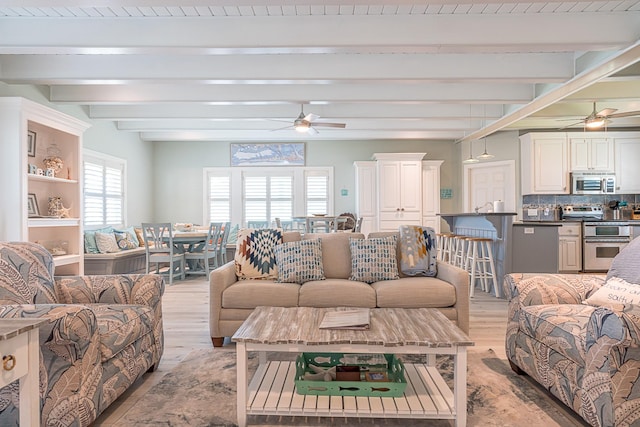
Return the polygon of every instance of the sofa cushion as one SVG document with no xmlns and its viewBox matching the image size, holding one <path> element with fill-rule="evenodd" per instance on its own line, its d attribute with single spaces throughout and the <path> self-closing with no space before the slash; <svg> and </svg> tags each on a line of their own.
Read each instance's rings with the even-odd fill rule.
<svg viewBox="0 0 640 427">
<path fill-rule="evenodd" d="M 322 280 L 325 278 L 323 269 L 322 258 L 322 251 L 320 239 L 295 241 L 274 246 L 274 251 L 278 273 L 277 282 L 284 282 L 301 284 L 313 280 Z"/>
<path fill-rule="evenodd" d="M 606 281 L 604 285 L 601 287 L 582 303 L 594 306 L 604 306 L 612 308 L 623 304 L 640 304 L 640 285 L 629 283 L 622 278 L 612 277 Z"/>
<path fill-rule="evenodd" d="M 240 229 L 238 235 L 235 257 L 236 274 L 240 280 L 251 279 L 277 279 L 277 268 L 273 249 L 275 245 L 282 243 L 283 239 L 281 229 Z"/>
<path fill-rule="evenodd" d="M 327 279 L 320 281 L 310 281 L 301 286 L 299 296 L 299 306 L 316 307 L 334 307 L 338 306 L 353 307 L 363 307 L 376 308 L 376 294 L 373 288 L 366 283 L 344 279 Z"/>
<path fill-rule="evenodd" d="M 435 233 L 434 228 L 408 225 L 401 225 L 400 230 L 398 244 L 400 251 L 400 269 L 405 275 L 412 276 L 426 276 L 433 277 L 437 275 L 436 260 L 436 248 Z"/>
<path fill-rule="evenodd" d="M 365 239 L 350 239 L 349 241 L 351 252 L 351 271 L 350 280 L 361 281 L 368 283 L 384 280 L 394 280 L 398 278 L 398 273 L 396 253 L 397 240 L 397 236 L 387 236 L 389 237 Z"/>
<path fill-rule="evenodd" d="M 580 304 L 550 304 L 548 305 L 536 305 L 523 307 L 520 313 L 521 317 L 519 323 L 522 332 L 534 339 L 566 357 L 581 366 L 585 365 L 586 336 L 589 320 L 596 307 Z"/>
<path fill-rule="evenodd" d="M 100 337 L 100 343 L 101 361 L 105 362 L 112 358 L 136 341 L 141 340 L 144 336 L 149 334 L 153 335 L 153 323 L 154 315 L 151 307 L 142 305 L 110 304 L 91 304 L 90 307 L 96 316 Z"/>
<path fill-rule="evenodd" d="M 253 280 L 249 279 L 236 282 L 224 290 L 222 297 L 222 308 L 254 308 L 261 305 L 268 306 L 293 307 L 298 306 L 298 294 L 301 285 L 290 283 L 277 283 L 271 280 Z"/>
<path fill-rule="evenodd" d="M 377 299 L 377 306 L 385 308 L 418 308 L 425 307 L 430 308 L 439 307 L 452 307 L 456 302 L 456 291 L 453 285 L 447 282 L 437 278 L 427 277 L 408 277 L 390 281 L 379 281 L 370 285 L 376 291 Z"/>
<path fill-rule="evenodd" d="M 351 274 L 351 255 L 349 243 L 349 239 L 364 239 L 364 235 L 360 233 L 308 233 L 304 235 L 304 239 L 321 239 L 323 258 L 323 269 L 326 278 L 347 279 Z"/>
</svg>

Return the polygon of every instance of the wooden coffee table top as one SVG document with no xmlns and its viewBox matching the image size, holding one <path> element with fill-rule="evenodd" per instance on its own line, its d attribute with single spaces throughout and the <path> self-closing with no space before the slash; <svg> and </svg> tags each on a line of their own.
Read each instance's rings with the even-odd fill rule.
<svg viewBox="0 0 640 427">
<path fill-rule="evenodd" d="M 471 339 L 437 309 L 418 308 L 414 309 L 396 308 L 381 308 L 371 309 L 371 324 L 369 330 L 337 330 L 319 329 L 319 325 L 327 311 L 346 310 L 350 308 L 277 307 L 260 306 L 256 308 L 232 337 L 233 342 L 268 344 L 297 344 L 310 345 L 347 344 L 372 345 L 388 347 L 413 346 L 438 347 L 473 346 Z"/>
</svg>

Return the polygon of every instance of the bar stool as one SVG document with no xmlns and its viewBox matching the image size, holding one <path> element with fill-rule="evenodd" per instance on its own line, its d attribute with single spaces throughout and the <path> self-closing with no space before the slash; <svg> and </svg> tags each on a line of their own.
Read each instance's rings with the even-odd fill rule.
<svg viewBox="0 0 640 427">
<path fill-rule="evenodd" d="M 474 297 L 475 284 L 476 280 L 480 280 L 482 290 L 486 292 L 491 292 L 492 287 L 494 289 L 497 297 L 502 297 L 498 288 L 495 271 L 495 265 L 493 257 L 493 240 L 489 238 L 474 237 L 469 239 L 467 266 L 470 272 L 470 297 Z"/>
<path fill-rule="evenodd" d="M 437 243 L 437 260 L 445 262 L 449 262 L 450 256 L 450 252 L 451 238 L 453 235 L 453 233 L 436 233 Z"/>
<path fill-rule="evenodd" d="M 453 260 L 451 263 L 455 266 L 466 270 L 467 259 L 468 255 L 468 247 L 469 237 L 462 235 L 456 235 L 453 239 L 454 243 L 453 256 Z"/>
</svg>

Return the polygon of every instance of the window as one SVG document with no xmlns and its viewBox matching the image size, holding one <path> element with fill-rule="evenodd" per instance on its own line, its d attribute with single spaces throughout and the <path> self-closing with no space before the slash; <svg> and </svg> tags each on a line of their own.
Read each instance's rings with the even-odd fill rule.
<svg viewBox="0 0 640 427">
<path fill-rule="evenodd" d="M 206 185 L 205 192 L 208 202 L 205 206 L 204 223 L 226 221 L 244 226 L 249 222 L 270 225 L 277 218 L 289 222 L 292 217 L 309 215 L 313 213 L 331 213 L 333 209 L 333 169 L 329 167 L 280 167 L 276 168 L 260 167 L 234 168 L 206 168 L 204 172 Z"/>
<path fill-rule="evenodd" d="M 125 160 L 86 150 L 85 150 L 83 163 L 84 223 L 86 227 L 112 225 L 117 226 L 124 225 L 125 207 L 124 181 L 126 165 Z"/>
</svg>

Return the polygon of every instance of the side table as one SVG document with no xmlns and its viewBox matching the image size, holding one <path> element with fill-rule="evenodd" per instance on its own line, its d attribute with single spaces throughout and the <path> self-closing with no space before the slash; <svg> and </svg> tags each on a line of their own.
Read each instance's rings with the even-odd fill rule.
<svg viewBox="0 0 640 427">
<path fill-rule="evenodd" d="M 2 368 L 0 372 L 0 387 L 4 387 L 14 381 L 19 379 L 20 418 L 18 423 L 23 426 L 40 426 L 39 370 L 39 326 L 47 320 L 44 319 L 0 319 L 0 356 L 2 360 Z"/>
</svg>

